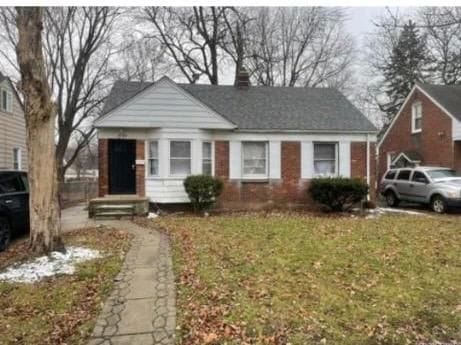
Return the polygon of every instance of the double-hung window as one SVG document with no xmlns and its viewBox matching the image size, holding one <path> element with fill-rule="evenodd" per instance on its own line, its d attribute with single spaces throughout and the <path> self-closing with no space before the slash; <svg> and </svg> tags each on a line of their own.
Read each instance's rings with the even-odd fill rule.
<svg viewBox="0 0 461 345">
<path fill-rule="evenodd" d="M 314 143 L 314 174 L 317 176 L 334 176 L 338 174 L 338 147 L 337 143 Z"/>
<path fill-rule="evenodd" d="M 158 141 L 150 141 L 149 143 L 148 156 L 148 172 L 150 176 L 158 176 L 159 174 L 159 158 Z"/>
<path fill-rule="evenodd" d="M 202 145 L 202 174 L 211 176 L 212 174 L 212 143 L 210 142 L 203 142 Z"/>
<path fill-rule="evenodd" d="M 243 164 L 243 177 L 268 177 L 268 142 L 242 142 Z"/>
<path fill-rule="evenodd" d="M 183 176 L 191 174 L 191 141 L 170 141 L 170 175 L 174 175 Z"/>
<path fill-rule="evenodd" d="M 422 131 L 422 104 L 421 102 L 417 102 L 412 105 L 412 133 L 417 133 Z"/>
<path fill-rule="evenodd" d="M 1 89 L 0 109 L 1 111 L 6 112 L 12 112 L 12 93 L 5 89 Z"/>
</svg>

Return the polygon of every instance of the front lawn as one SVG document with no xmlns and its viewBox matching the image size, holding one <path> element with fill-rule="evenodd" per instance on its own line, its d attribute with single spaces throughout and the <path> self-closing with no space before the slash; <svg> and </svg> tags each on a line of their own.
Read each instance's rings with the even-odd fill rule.
<svg viewBox="0 0 461 345">
<path fill-rule="evenodd" d="M 95 319 L 112 287 L 114 278 L 120 270 L 124 255 L 130 243 L 128 234 L 120 231 L 103 227 L 78 230 L 64 235 L 64 241 L 66 245 L 80 246 L 99 250 L 104 257 L 79 264 L 74 275 L 63 275 L 41 281 L 33 284 L 0 282 L 0 344 L 85 344 L 94 324 Z M 24 261 L 28 259 L 27 242 L 25 239 L 14 242 L 7 251 L 0 254 L 0 270 L 14 262 Z"/>
<path fill-rule="evenodd" d="M 458 217 L 384 216 L 374 219 L 338 217 L 320 217 L 282 214 L 266 215 L 252 215 L 207 217 L 162 217 L 145 223 L 164 228 L 173 237 L 175 266 L 178 282 L 178 319 L 180 344 L 202 344 L 206 343 L 229 344 L 401 344 L 456 340 L 461 342 L 461 223 Z"/>
</svg>

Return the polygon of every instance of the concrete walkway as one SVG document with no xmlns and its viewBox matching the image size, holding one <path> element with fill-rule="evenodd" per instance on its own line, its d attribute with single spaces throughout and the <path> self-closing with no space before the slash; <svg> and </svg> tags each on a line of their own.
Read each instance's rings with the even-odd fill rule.
<svg viewBox="0 0 461 345">
<path fill-rule="evenodd" d="M 76 210 L 63 210 L 63 221 L 65 213 L 76 215 L 73 221 L 67 220 L 63 228 L 71 231 L 71 224 L 79 225 L 83 224 L 92 225 L 100 223 L 132 233 L 134 237 L 131 247 L 127 254 L 121 271 L 117 277 L 113 291 L 105 303 L 97 321 L 88 345 L 106 345 L 137 344 L 173 345 L 175 341 L 175 319 L 176 315 L 175 302 L 175 288 L 168 236 L 154 230 L 140 227 L 129 221 L 89 221 Z"/>
</svg>

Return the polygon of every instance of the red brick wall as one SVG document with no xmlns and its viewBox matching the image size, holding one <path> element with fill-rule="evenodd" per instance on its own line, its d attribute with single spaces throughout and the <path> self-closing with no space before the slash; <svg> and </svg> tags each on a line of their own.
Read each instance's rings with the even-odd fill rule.
<svg viewBox="0 0 461 345">
<path fill-rule="evenodd" d="M 229 151 L 227 142 L 215 142 L 215 158 L 216 166 L 215 175 L 221 177 L 224 181 L 225 187 L 219 201 L 218 205 L 222 207 L 235 208 L 253 208 L 273 204 L 287 206 L 299 204 L 308 204 L 309 200 L 306 190 L 308 185 L 308 181 L 301 180 L 301 146 L 300 142 L 281 142 L 281 179 L 269 180 L 260 182 L 233 180 L 229 180 Z"/>
<path fill-rule="evenodd" d="M 99 170 L 98 185 L 98 194 L 101 198 L 109 193 L 109 188 L 108 181 L 109 183 L 108 170 L 108 139 L 98 139 L 98 166 Z"/>
<path fill-rule="evenodd" d="M 215 176 L 225 179 L 229 178 L 229 141 L 215 141 Z"/>
<path fill-rule="evenodd" d="M 145 196 L 145 165 L 143 164 L 136 164 L 136 194 L 139 196 Z M 145 142 L 142 140 L 137 140 L 136 143 L 136 160 L 140 160 L 144 161 L 145 159 Z"/>
<path fill-rule="evenodd" d="M 351 142 L 351 177 L 364 179 L 362 180 L 366 181 L 367 176 L 366 165 L 367 162 L 366 157 L 367 148 L 366 142 Z M 375 158 L 376 147 L 375 143 L 370 143 L 370 181 L 369 185 L 370 189 L 370 196 L 371 200 L 375 200 L 376 182 L 376 156 Z"/>
<path fill-rule="evenodd" d="M 301 142 L 281 142 L 281 174 L 282 180 L 278 183 L 272 185 L 272 199 L 278 202 L 290 201 L 293 202 L 301 202 L 306 201 L 307 197 L 306 191 L 307 183 L 301 180 Z"/>
<path fill-rule="evenodd" d="M 399 153 L 403 151 L 416 151 L 422 156 L 423 160 L 420 164 L 454 167 L 454 151 L 452 141 L 452 122 L 451 118 L 435 105 L 422 93 L 416 89 L 411 98 L 406 105 L 383 141 L 380 146 L 378 164 L 378 178 L 380 180 L 387 168 L 387 153 Z M 422 132 L 413 134 L 411 132 L 411 120 L 412 104 L 416 101 L 422 102 Z"/>
</svg>

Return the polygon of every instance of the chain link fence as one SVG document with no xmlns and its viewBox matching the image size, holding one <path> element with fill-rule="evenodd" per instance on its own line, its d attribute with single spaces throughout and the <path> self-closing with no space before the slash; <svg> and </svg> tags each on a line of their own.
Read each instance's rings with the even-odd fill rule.
<svg viewBox="0 0 461 345">
<path fill-rule="evenodd" d="M 98 182 L 94 180 L 88 180 L 83 180 L 67 181 L 59 184 L 60 199 L 61 207 L 65 208 L 71 205 L 82 202 L 87 202 L 91 199 L 97 197 L 98 193 Z"/>
</svg>

